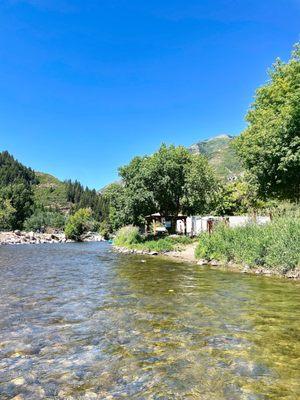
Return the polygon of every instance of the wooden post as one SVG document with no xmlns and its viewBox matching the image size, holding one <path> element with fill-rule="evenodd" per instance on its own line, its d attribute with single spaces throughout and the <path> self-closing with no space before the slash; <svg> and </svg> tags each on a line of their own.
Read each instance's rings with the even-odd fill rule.
<svg viewBox="0 0 300 400">
<path fill-rule="evenodd" d="M 211 234 L 213 229 L 213 221 L 212 219 L 208 219 L 207 222 L 208 233 Z"/>
</svg>

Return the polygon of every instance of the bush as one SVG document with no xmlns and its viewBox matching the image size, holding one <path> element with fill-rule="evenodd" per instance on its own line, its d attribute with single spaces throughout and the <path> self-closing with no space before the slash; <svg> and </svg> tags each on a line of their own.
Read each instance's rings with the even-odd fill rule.
<svg viewBox="0 0 300 400">
<path fill-rule="evenodd" d="M 96 223 L 92 216 L 92 211 L 87 208 L 82 208 L 77 211 L 74 215 L 70 216 L 67 222 L 65 229 L 65 234 L 67 238 L 73 240 L 80 241 L 83 234 L 89 231 L 93 231 L 95 229 Z"/>
<path fill-rule="evenodd" d="M 119 229 L 116 234 L 116 236 L 114 240 L 114 244 L 118 246 L 128 246 L 136 244 L 140 242 L 141 240 L 141 236 L 138 227 L 132 225 L 128 225 Z"/>
<path fill-rule="evenodd" d="M 231 261 L 252 266 L 263 266 L 267 268 L 274 268 L 283 273 L 300 265 L 300 219 L 288 217 L 285 218 L 279 218 L 268 224 L 264 225 L 260 225 L 250 224 L 243 227 L 229 228 L 224 225 L 218 225 L 210 236 L 208 233 L 202 233 L 199 238 L 199 243 L 196 252 L 196 258 L 215 259 L 226 262 Z"/>
<path fill-rule="evenodd" d="M 29 218 L 25 220 L 24 225 L 24 229 L 27 231 L 41 231 L 48 228 L 63 229 L 65 224 L 66 219 L 64 215 L 56 211 L 35 210 L 35 212 Z"/>
<path fill-rule="evenodd" d="M 108 222 L 104 220 L 99 225 L 99 233 L 104 239 L 108 240 L 110 236 L 111 229 L 109 224 Z"/>
<path fill-rule="evenodd" d="M 174 250 L 179 250 L 184 245 L 192 243 L 195 240 L 185 236 L 168 236 L 163 238 L 159 238 L 155 236 L 145 237 L 141 236 L 137 227 L 131 225 L 122 228 L 118 231 L 114 243 L 116 245 L 134 249 L 139 250 L 161 252 L 166 252 Z"/>
</svg>

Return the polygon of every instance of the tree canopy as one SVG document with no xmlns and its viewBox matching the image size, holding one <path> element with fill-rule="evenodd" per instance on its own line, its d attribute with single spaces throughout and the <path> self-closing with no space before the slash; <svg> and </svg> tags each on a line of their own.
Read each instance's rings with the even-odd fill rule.
<svg viewBox="0 0 300 400">
<path fill-rule="evenodd" d="M 265 197 L 269 196 L 293 200 L 299 200 L 300 196 L 300 80 L 300 45 L 298 42 L 289 61 L 285 63 L 278 59 L 269 72 L 270 80 L 256 91 L 255 99 L 246 117 L 248 126 L 241 136 L 237 138 L 235 147 L 245 166 L 256 179 L 259 187 L 259 194 Z"/>
<path fill-rule="evenodd" d="M 33 185 L 37 183 L 37 179 L 33 170 L 24 166 L 16 160 L 6 151 L 0 153 L 0 216 L 0 229 L 14 229 L 22 227 L 24 220 L 31 215 L 33 203 Z"/>
<path fill-rule="evenodd" d="M 142 223 L 145 215 L 158 211 L 163 215 L 176 216 L 180 213 L 202 213 L 208 210 L 212 202 L 218 186 L 218 184 L 213 172 L 210 167 L 206 158 L 201 155 L 192 155 L 187 149 L 182 146 L 167 146 L 163 144 L 157 152 L 150 156 L 140 157 L 136 157 L 127 165 L 120 168 L 119 172 L 123 182 L 123 205 L 122 209 L 125 214 L 131 215 L 131 219 L 125 217 L 127 223 L 133 223 L 137 224 Z"/>
</svg>

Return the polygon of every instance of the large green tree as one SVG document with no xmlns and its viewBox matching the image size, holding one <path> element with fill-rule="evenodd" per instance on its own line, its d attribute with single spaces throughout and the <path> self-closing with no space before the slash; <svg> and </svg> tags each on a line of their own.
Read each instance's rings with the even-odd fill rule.
<svg viewBox="0 0 300 400">
<path fill-rule="evenodd" d="M 16 160 L 6 151 L 0 153 L 0 178 L 1 204 L 2 212 L 7 215 L 7 213 L 11 216 L 6 221 L 6 229 L 12 229 L 21 228 L 25 219 L 31 215 L 33 204 L 33 186 L 37 181 L 34 171 L 24 166 Z"/>
<path fill-rule="evenodd" d="M 275 197 L 296 200 L 300 199 L 300 44 L 298 43 L 295 47 L 290 60 L 286 63 L 279 60 L 276 61 L 269 73 L 271 79 L 256 91 L 255 99 L 246 117 L 249 126 L 236 141 L 236 149 L 246 167 L 257 181 L 260 195 L 264 197 Z"/>
<path fill-rule="evenodd" d="M 141 223 L 145 215 L 157 211 L 163 215 L 176 216 L 180 213 L 185 213 L 190 214 L 207 212 L 210 207 L 217 189 L 218 184 L 206 158 L 200 155 L 192 155 L 182 146 L 170 146 L 162 145 L 158 151 L 150 156 L 134 158 L 128 165 L 120 168 L 120 173 L 124 186 L 124 209 L 127 215 L 132 215 L 132 221 L 126 221 L 133 223 Z"/>
</svg>

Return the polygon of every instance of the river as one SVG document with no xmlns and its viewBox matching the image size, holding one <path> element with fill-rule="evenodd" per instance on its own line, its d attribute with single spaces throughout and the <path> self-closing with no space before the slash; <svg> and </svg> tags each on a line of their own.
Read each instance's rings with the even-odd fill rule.
<svg viewBox="0 0 300 400">
<path fill-rule="evenodd" d="M 223 400 L 300 399 L 300 284 L 269 277 L 245 275 L 178 263 L 153 257 L 123 255 L 112 252 L 110 244 L 102 243 L 0 246 L 0 400 L 7 400 L 19 395 L 18 399 L 186 399 Z"/>
</svg>

